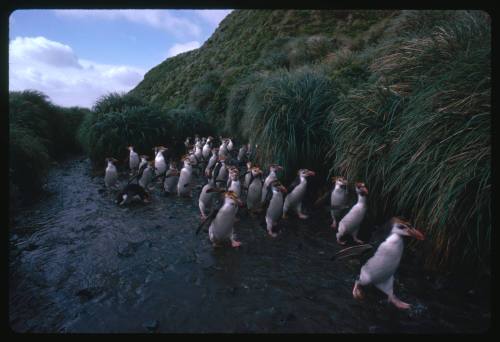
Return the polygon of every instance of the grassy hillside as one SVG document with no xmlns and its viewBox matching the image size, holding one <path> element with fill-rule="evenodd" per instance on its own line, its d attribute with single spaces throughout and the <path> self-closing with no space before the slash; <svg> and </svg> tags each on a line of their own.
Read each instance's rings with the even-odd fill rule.
<svg viewBox="0 0 500 342">
<path fill-rule="evenodd" d="M 420 252 L 429 267 L 437 269 L 489 270 L 491 221 L 491 125 L 491 20 L 487 13 L 476 11 L 296 11 L 238 10 L 230 14 L 201 48 L 168 59 L 147 73 L 143 81 L 131 93 L 165 109 L 174 111 L 181 107 L 202 113 L 213 123 L 217 134 L 232 135 L 239 144 L 249 141 L 260 143 L 259 162 L 264 165 L 277 161 L 285 167 L 285 182 L 289 182 L 298 167 L 314 167 L 326 187 L 329 176 L 342 175 L 352 181 L 364 180 L 370 189 L 369 223 L 380 222 L 393 215 L 403 215 L 425 230 L 429 239 Z"/>
</svg>

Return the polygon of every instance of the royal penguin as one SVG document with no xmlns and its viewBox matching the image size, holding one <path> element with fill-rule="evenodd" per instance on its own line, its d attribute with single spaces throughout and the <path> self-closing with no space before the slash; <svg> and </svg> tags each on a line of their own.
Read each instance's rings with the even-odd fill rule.
<svg viewBox="0 0 500 342">
<path fill-rule="evenodd" d="M 209 178 L 210 177 L 212 177 L 212 172 L 213 168 L 216 164 L 218 160 L 218 148 L 213 148 L 212 150 L 212 154 L 205 169 L 205 176 Z"/>
<path fill-rule="evenodd" d="M 332 179 L 334 186 L 331 193 L 330 200 L 330 212 L 332 219 L 331 228 L 335 229 L 337 226 L 337 220 L 345 209 L 348 208 L 348 198 L 347 181 L 342 177 L 332 177 Z"/>
<path fill-rule="evenodd" d="M 129 167 L 131 171 L 131 175 L 132 174 L 138 171 L 140 160 L 138 153 L 135 152 L 133 146 L 128 146 L 129 154 Z"/>
<path fill-rule="evenodd" d="M 315 172 L 307 169 L 300 169 L 298 172 L 298 177 L 291 186 L 285 199 L 283 209 L 283 218 L 286 219 L 289 210 L 294 209 L 300 219 L 306 219 L 309 217 L 302 212 L 302 202 L 306 194 L 307 188 L 307 178 L 315 175 Z"/>
<path fill-rule="evenodd" d="M 167 162 L 164 155 L 164 152 L 167 151 L 167 148 L 163 146 L 158 146 L 156 149 L 156 154 L 154 162 L 155 170 L 155 172 L 157 176 L 161 175 L 166 173 L 167 168 Z"/>
<path fill-rule="evenodd" d="M 232 139 L 233 138 L 228 138 L 227 141 L 228 139 L 227 148 L 228 152 L 231 152 L 233 150 L 234 146 Z"/>
<path fill-rule="evenodd" d="M 225 163 L 227 159 L 223 156 L 218 158 L 219 159 L 217 163 L 215 164 L 212 177 L 214 177 L 216 182 L 217 186 L 225 186 L 227 182 L 228 174 L 228 172 L 227 167 Z"/>
<path fill-rule="evenodd" d="M 204 185 L 200 194 L 198 202 L 200 211 L 200 215 L 202 219 L 206 219 L 212 212 L 214 208 L 214 199 L 216 192 L 224 192 L 224 190 L 216 187 L 214 178 L 210 178 L 207 184 Z"/>
<path fill-rule="evenodd" d="M 243 184 L 245 189 L 248 190 L 252 176 L 251 171 L 252 166 L 252 162 L 250 161 L 249 160 L 246 164 L 246 171 L 244 175 L 244 184 Z"/>
<path fill-rule="evenodd" d="M 208 160 L 210 156 L 211 148 L 211 146 L 213 138 L 210 136 L 209 136 L 206 141 L 203 147 L 202 152 L 202 156 L 204 160 Z"/>
<path fill-rule="evenodd" d="M 240 165 L 244 165 L 243 163 L 245 162 L 247 149 L 246 145 L 243 145 L 239 150 L 238 152 L 237 159 L 240 164 Z"/>
<path fill-rule="evenodd" d="M 219 158 L 222 157 L 228 157 L 228 151 L 227 146 L 229 141 L 227 139 L 223 139 L 221 144 L 219 148 Z"/>
<path fill-rule="evenodd" d="M 187 149 L 188 149 L 190 145 L 190 137 L 187 137 L 185 141 L 184 140 L 184 144 L 186 148 Z"/>
<path fill-rule="evenodd" d="M 337 241 L 339 244 L 343 245 L 347 242 L 341 240 L 342 237 L 346 235 L 351 235 L 354 241 L 358 243 L 365 243 L 357 238 L 358 233 L 362 222 L 365 216 L 367 209 L 367 200 L 368 190 L 365 184 L 361 182 L 357 182 L 355 185 L 355 188 L 358 198 L 357 202 L 342 219 L 339 223 L 338 227 L 338 231 L 336 235 Z"/>
<path fill-rule="evenodd" d="M 238 207 L 244 206 L 243 204 L 236 194 L 232 191 L 224 192 L 224 202 L 221 208 L 210 215 L 214 217 L 209 226 L 209 240 L 213 243 L 214 247 L 218 247 L 225 243 L 229 242 L 232 247 L 239 247 L 242 243 L 235 240 L 234 227 L 235 218 Z"/>
<path fill-rule="evenodd" d="M 105 177 L 104 179 L 106 187 L 112 187 L 116 185 L 117 183 L 118 177 L 118 173 L 115 164 L 119 161 L 114 158 L 106 158 L 107 166 L 105 172 Z"/>
<path fill-rule="evenodd" d="M 247 197 L 246 201 L 248 210 L 251 212 L 258 210 L 260 207 L 260 203 L 262 192 L 262 187 L 263 183 L 262 178 L 262 172 L 259 167 L 253 166 L 250 171 L 251 177 L 248 189 Z"/>
<path fill-rule="evenodd" d="M 177 186 L 177 193 L 179 197 L 182 196 L 187 196 L 191 197 L 192 196 L 191 191 L 191 187 L 193 170 L 189 159 L 188 156 L 184 156 L 182 160 L 184 164 L 182 169 L 181 170 L 180 175 Z"/>
<path fill-rule="evenodd" d="M 229 174 L 227 186 L 228 191 L 232 191 L 235 192 L 239 199 L 240 197 L 241 199 L 241 184 L 239 176 L 239 170 L 235 167 L 231 167 L 229 170 Z"/>
<path fill-rule="evenodd" d="M 131 201 L 139 200 L 145 203 L 150 203 L 150 197 L 143 187 L 137 184 L 128 184 L 117 196 L 116 203 L 120 205 L 124 205 L 133 202 Z"/>
<path fill-rule="evenodd" d="M 166 172 L 164 183 L 164 187 L 165 195 L 168 195 L 176 192 L 178 181 L 179 181 L 180 171 L 178 170 L 175 162 L 170 162 L 169 164 L 169 168 Z"/>
<path fill-rule="evenodd" d="M 266 222 L 266 226 L 268 234 L 272 237 L 276 237 L 278 235 L 272 230 L 277 224 L 282 215 L 284 200 L 284 196 L 287 192 L 286 188 L 277 180 L 273 180 L 270 184 L 272 195 L 269 205 L 267 209 L 265 218 Z"/>
<path fill-rule="evenodd" d="M 203 157 L 203 146 L 200 139 L 200 141 L 196 142 L 195 146 L 194 153 L 193 153 L 195 157 L 197 162 L 201 161 Z"/>
<path fill-rule="evenodd" d="M 282 170 L 282 167 L 274 164 L 269 166 L 269 173 L 264 182 L 264 184 L 262 189 L 261 202 L 261 206 L 262 204 L 263 206 L 266 201 L 271 183 L 277 180 L 278 179 L 276 173 L 280 170 Z"/>
<path fill-rule="evenodd" d="M 376 230 L 372 237 L 372 242 L 368 244 L 358 245 L 343 249 L 334 256 L 336 260 L 354 256 L 367 260 L 361 268 L 360 273 L 354 285 L 352 293 L 354 298 L 359 300 L 364 297 L 361 287 L 372 284 L 387 295 L 390 303 L 401 309 L 410 309 L 410 304 L 404 302 L 395 296 L 393 291 L 394 275 L 399 266 L 404 248 L 404 243 L 403 238 L 407 236 L 420 240 L 425 240 L 424 234 L 419 230 L 413 227 L 409 222 L 398 217 L 393 217 L 389 223 Z"/>
<path fill-rule="evenodd" d="M 139 166 L 139 172 L 145 168 L 148 163 L 149 159 L 149 156 L 145 155 L 141 155 L 140 158 L 141 158 Z"/>
<path fill-rule="evenodd" d="M 146 190 L 151 183 L 154 177 L 155 169 L 155 165 L 154 161 L 149 161 L 146 167 L 142 172 L 141 176 L 139 180 L 138 184 Z"/>
</svg>

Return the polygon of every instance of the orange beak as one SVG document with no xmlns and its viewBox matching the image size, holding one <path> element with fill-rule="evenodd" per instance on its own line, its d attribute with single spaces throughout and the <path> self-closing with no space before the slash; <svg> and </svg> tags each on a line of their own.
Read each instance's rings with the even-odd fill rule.
<svg viewBox="0 0 500 342">
<path fill-rule="evenodd" d="M 411 236 L 418 240 L 424 240 L 425 238 L 424 234 L 419 230 L 415 228 L 410 228 L 408 231 L 410 235 Z"/>
</svg>

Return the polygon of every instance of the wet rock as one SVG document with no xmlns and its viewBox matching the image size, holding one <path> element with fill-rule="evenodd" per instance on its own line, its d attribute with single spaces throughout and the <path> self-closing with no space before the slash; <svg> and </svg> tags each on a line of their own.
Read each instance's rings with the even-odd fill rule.
<svg viewBox="0 0 500 342">
<path fill-rule="evenodd" d="M 162 226 L 158 224 L 159 225 L 155 225 L 155 229 L 160 229 Z"/>
<path fill-rule="evenodd" d="M 118 248 L 118 255 L 122 257 L 129 257 L 135 254 L 136 248 L 137 247 L 130 243 L 121 243 Z"/>
<path fill-rule="evenodd" d="M 167 217 L 169 218 L 167 219 L 174 219 L 175 217 L 171 215 Z"/>
<path fill-rule="evenodd" d="M 88 301 L 94 298 L 95 298 L 99 291 L 95 288 L 83 288 L 76 292 L 76 295 L 83 301 Z"/>
<path fill-rule="evenodd" d="M 39 246 L 36 244 L 32 242 L 31 242 L 23 249 L 27 251 L 32 251 L 38 248 Z"/>
<path fill-rule="evenodd" d="M 159 321 L 157 320 L 151 320 L 142 324 L 143 327 L 149 331 L 151 331 L 152 332 L 157 330 L 159 326 Z"/>
</svg>

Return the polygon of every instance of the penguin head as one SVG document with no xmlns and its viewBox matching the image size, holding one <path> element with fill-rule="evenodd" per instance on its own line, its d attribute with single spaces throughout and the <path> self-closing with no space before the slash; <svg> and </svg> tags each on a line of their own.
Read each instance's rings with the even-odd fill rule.
<svg viewBox="0 0 500 342">
<path fill-rule="evenodd" d="M 118 160 L 112 157 L 108 157 L 105 159 L 108 164 L 110 163 L 114 165 L 115 164 L 119 161 Z"/>
<path fill-rule="evenodd" d="M 251 166 L 251 171 L 255 178 L 256 175 L 257 176 L 262 175 L 262 170 L 257 166 L 253 166 L 252 168 Z"/>
<path fill-rule="evenodd" d="M 253 162 L 249 161 L 246 163 L 247 169 L 251 169 L 252 167 L 252 163 Z"/>
<path fill-rule="evenodd" d="M 131 145 L 130 145 L 126 148 L 130 151 L 133 151 L 134 149 L 135 148 Z"/>
<path fill-rule="evenodd" d="M 355 183 L 356 193 L 359 195 L 363 196 L 367 196 L 368 194 L 368 190 L 365 184 L 366 183 L 361 182 L 357 182 Z"/>
<path fill-rule="evenodd" d="M 311 170 L 305 169 L 301 169 L 298 171 L 298 175 L 301 177 L 306 177 L 315 176 L 315 172 Z"/>
<path fill-rule="evenodd" d="M 424 234 L 419 230 L 415 228 L 407 221 L 399 217 L 393 217 L 391 220 L 392 227 L 391 234 L 397 234 L 403 236 L 407 236 L 412 237 L 418 240 L 424 240 L 425 238 Z"/>
<path fill-rule="evenodd" d="M 282 185 L 280 181 L 276 180 L 277 181 L 273 181 L 271 184 L 274 191 L 278 191 L 283 193 L 285 194 L 287 193 L 287 189 Z"/>
<path fill-rule="evenodd" d="M 273 171 L 276 172 L 283 170 L 283 167 L 279 165 L 275 164 L 273 164 L 269 166 L 270 173 L 271 172 Z"/>
<path fill-rule="evenodd" d="M 243 207 L 243 203 L 239 198 L 237 194 L 233 191 L 228 191 L 224 193 L 225 198 L 230 201 L 232 205 L 236 206 L 237 205 L 241 207 Z"/>
<path fill-rule="evenodd" d="M 148 159 L 149 161 L 149 156 L 145 155 L 140 155 L 140 158 L 147 161 Z"/>
<path fill-rule="evenodd" d="M 344 190 L 346 190 L 347 186 L 347 180 L 344 178 L 340 176 L 334 176 L 336 177 L 332 177 L 332 180 L 335 185 L 335 187 L 338 187 Z"/>
</svg>

